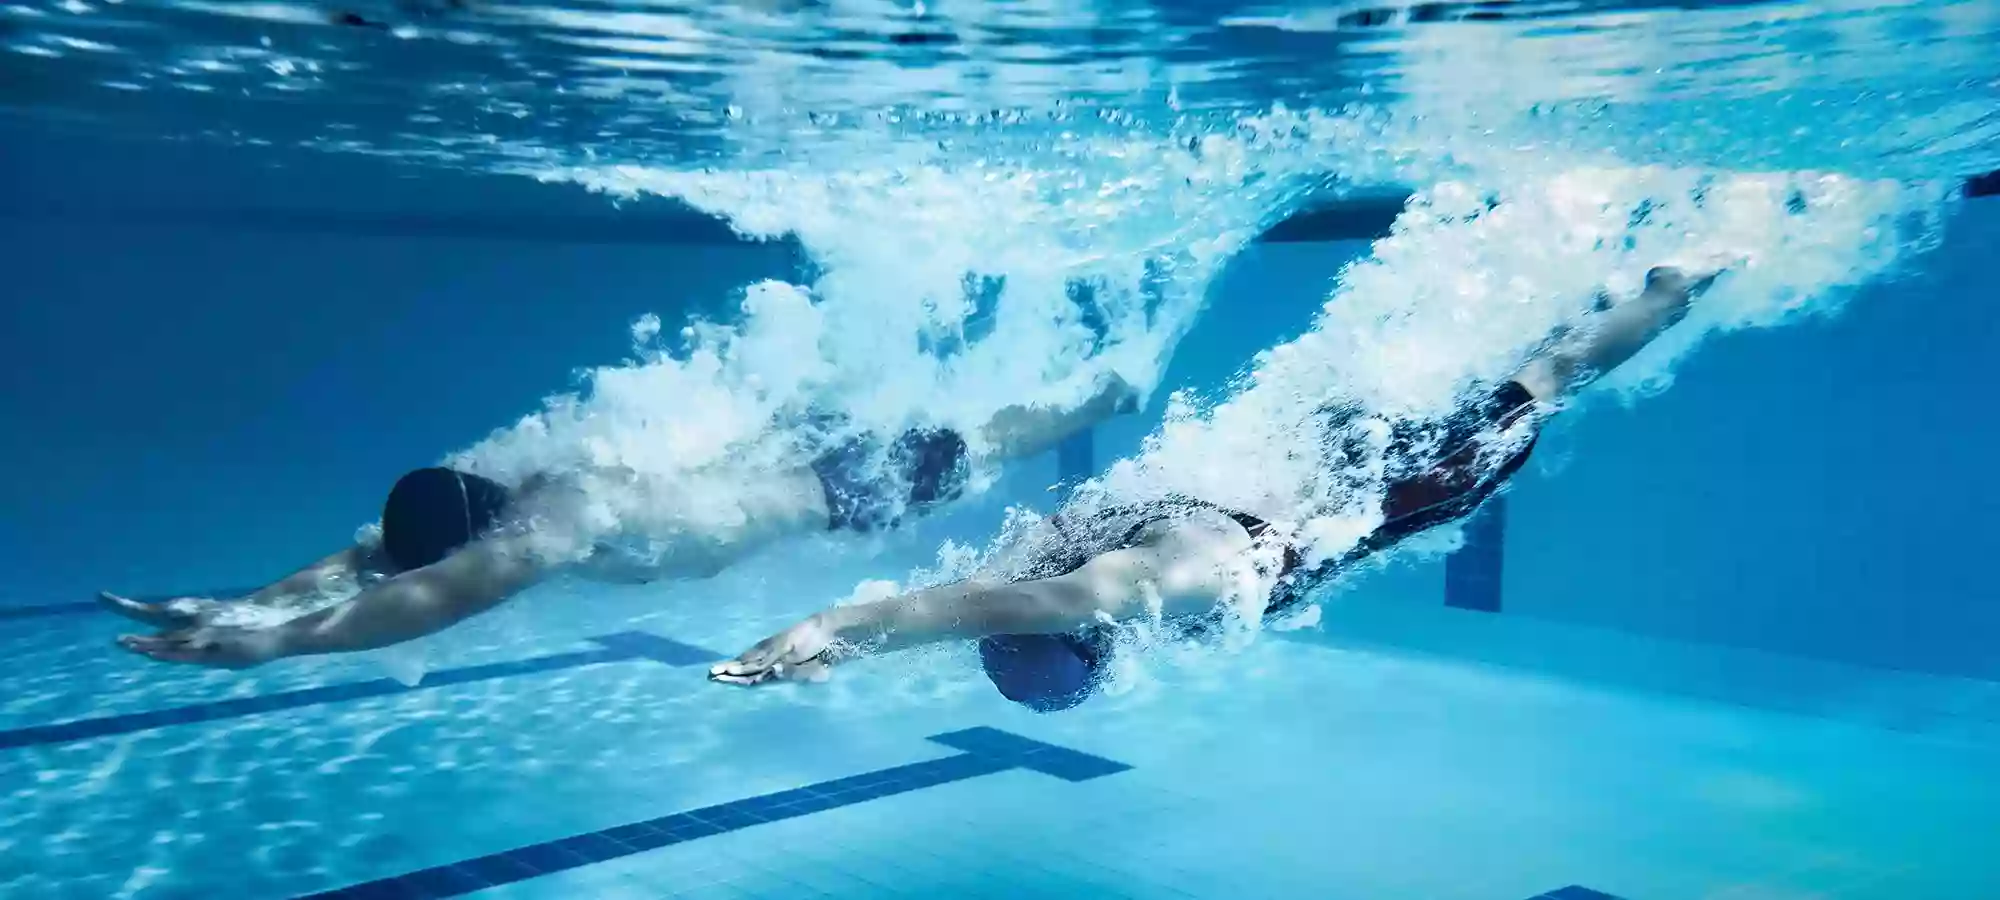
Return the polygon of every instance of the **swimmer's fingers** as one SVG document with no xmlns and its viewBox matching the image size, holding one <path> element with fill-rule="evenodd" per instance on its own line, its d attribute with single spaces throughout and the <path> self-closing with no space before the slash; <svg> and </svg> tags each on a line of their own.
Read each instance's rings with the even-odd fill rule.
<svg viewBox="0 0 2000 900">
<path fill-rule="evenodd" d="M 207 647 L 194 630 L 170 631 L 155 636 L 129 635 L 118 638 L 118 645 L 131 652 L 160 662 L 189 663 L 199 663 L 207 653 Z"/>
<path fill-rule="evenodd" d="M 151 626 L 163 628 L 183 627 L 194 624 L 201 619 L 204 609 L 191 600 L 177 600 L 158 603 L 146 603 L 106 592 L 98 594 L 99 604 L 108 610 L 125 618 Z"/>
<path fill-rule="evenodd" d="M 767 653 L 754 649 L 741 657 L 711 667 L 710 678 L 715 681 L 746 686 L 759 684 L 768 681 L 787 679 L 796 667 L 797 663 L 788 663 L 783 652 Z"/>
<path fill-rule="evenodd" d="M 792 634 L 789 630 L 761 641 L 735 658 L 713 666 L 710 671 L 711 676 L 748 677 L 768 670 L 775 664 L 781 661 L 792 645 Z"/>
<path fill-rule="evenodd" d="M 148 636 L 129 635 L 118 638 L 118 644 L 128 651 L 161 662 L 201 665 L 222 668 L 246 668 L 264 663 L 277 656 L 277 645 L 270 637 L 270 633 L 231 628 L 197 627 Z"/>
<path fill-rule="evenodd" d="M 830 661 L 817 656 L 798 663 L 776 662 L 767 667 L 754 669 L 733 663 L 726 663 L 712 668 L 709 676 L 711 681 L 742 686 L 752 686 L 774 681 L 790 681 L 814 683 L 824 683 L 830 676 Z"/>
<path fill-rule="evenodd" d="M 714 681 L 747 686 L 774 680 L 822 682 L 827 678 L 827 670 L 833 662 L 833 648 L 822 639 L 808 629 L 796 628 L 762 642 L 738 657 L 712 667 L 708 676 Z"/>
</svg>

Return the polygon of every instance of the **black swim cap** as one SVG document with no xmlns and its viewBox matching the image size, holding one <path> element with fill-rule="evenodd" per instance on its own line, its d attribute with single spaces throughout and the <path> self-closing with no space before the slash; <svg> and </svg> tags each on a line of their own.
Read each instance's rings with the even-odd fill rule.
<svg viewBox="0 0 2000 900">
<path fill-rule="evenodd" d="M 993 636 L 981 639 L 978 646 L 984 671 L 1002 695 L 1037 712 L 1048 713 L 1074 708 L 1092 696 L 1100 682 L 1105 659 L 1104 638 L 1097 635 L 1035 634 Z"/>
<path fill-rule="evenodd" d="M 434 564 L 474 540 L 496 525 L 509 499 L 507 489 L 490 479 L 441 467 L 411 471 L 396 482 L 385 503 L 381 521 L 383 550 L 402 572 Z"/>
</svg>

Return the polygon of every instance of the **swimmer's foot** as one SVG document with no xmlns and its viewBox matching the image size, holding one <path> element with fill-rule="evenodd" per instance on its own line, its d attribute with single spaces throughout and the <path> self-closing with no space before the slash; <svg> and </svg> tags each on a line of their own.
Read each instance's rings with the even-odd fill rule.
<svg viewBox="0 0 2000 900">
<path fill-rule="evenodd" d="M 102 591 L 98 596 L 98 604 L 109 611 L 131 620 L 159 628 L 181 628 L 210 622 L 225 605 L 206 598 L 184 597 L 153 603 L 139 601 Z"/>
<path fill-rule="evenodd" d="M 1108 374 L 1105 392 L 1112 402 L 1114 415 L 1126 415 L 1138 412 L 1143 404 L 1143 398 L 1139 391 L 1116 372 Z"/>
<path fill-rule="evenodd" d="M 1689 267 L 1670 265 L 1655 266 L 1646 273 L 1646 290 L 1659 291 L 1684 297 L 1698 296 L 1709 288 L 1725 272 L 1744 262 L 1736 258 L 1731 264 L 1705 264 Z"/>
<path fill-rule="evenodd" d="M 709 673 L 710 680 L 723 683 L 750 686 L 776 680 L 822 682 L 829 678 L 829 670 L 839 657 L 833 631 L 821 616 L 815 615 L 757 644 L 734 659 L 713 666 Z"/>
<path fill-rule="evenodd" d="M 1114 416 L 1135 413 L 1142 407 L 1143 397 L 1124 377 L 1115 372 L 1106 372 L 1096 379 L 1094 392 L 1081 408 L 1084 413 L 1094 420 L 1108 419 Z"/>
</svg>

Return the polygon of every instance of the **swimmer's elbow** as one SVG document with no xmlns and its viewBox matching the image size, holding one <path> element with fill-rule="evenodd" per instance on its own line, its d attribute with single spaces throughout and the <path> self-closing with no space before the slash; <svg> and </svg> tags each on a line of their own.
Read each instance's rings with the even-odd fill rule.
<svg viewBox="0 0 2000 900">
<path fill-rule="evenodd" d="M 1022 586 L 1017 597 L 1005 606 L 1006 627 L 997 629 L 995 633 L 1062 633 L 1086 627 L 1106 617 L 1122 618 L 1120 611 L 1127 603 L 1121 592 L 1107 589 L 1104 579 L 1088 577 L 1089 573 L 1079 572 Z"/>
</svg>

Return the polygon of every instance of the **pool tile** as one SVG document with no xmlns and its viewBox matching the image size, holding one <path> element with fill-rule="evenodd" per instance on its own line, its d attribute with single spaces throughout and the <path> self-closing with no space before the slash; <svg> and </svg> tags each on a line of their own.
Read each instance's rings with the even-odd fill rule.
<svg viewBox="0 0 2000 900">
<path fill-rule="evenodd" d="M 443 866 L 411 873 L 396 880 L 417 890 L 426 898 L 454 897 L 493 886 L 492 882 L 469 870 L 458 866 Z"/>
<path fill-rule="evenodd" d="M 595 861 L 558 846 L 554 841 L 505 851 L 501 855 L 541 873 L 552 873 L 580 867 Z"/>
<path fill-rule="evenodd" d="M 456 863 L 454 867 L 466 870 L 470 874 L 493 885 L 508 884 L 534 877 L 540 873 L 534 868 L 503 853 L 490 855 Z"/>
<path fill-rule="evenodd" d="M 599 833 L 587 833 L 553 842 L 550 847 L 574 854 L 591 862 L 600 862 L 630 855 L 634 852 L 632 847 L 604 836 Z"/>
</svg>

